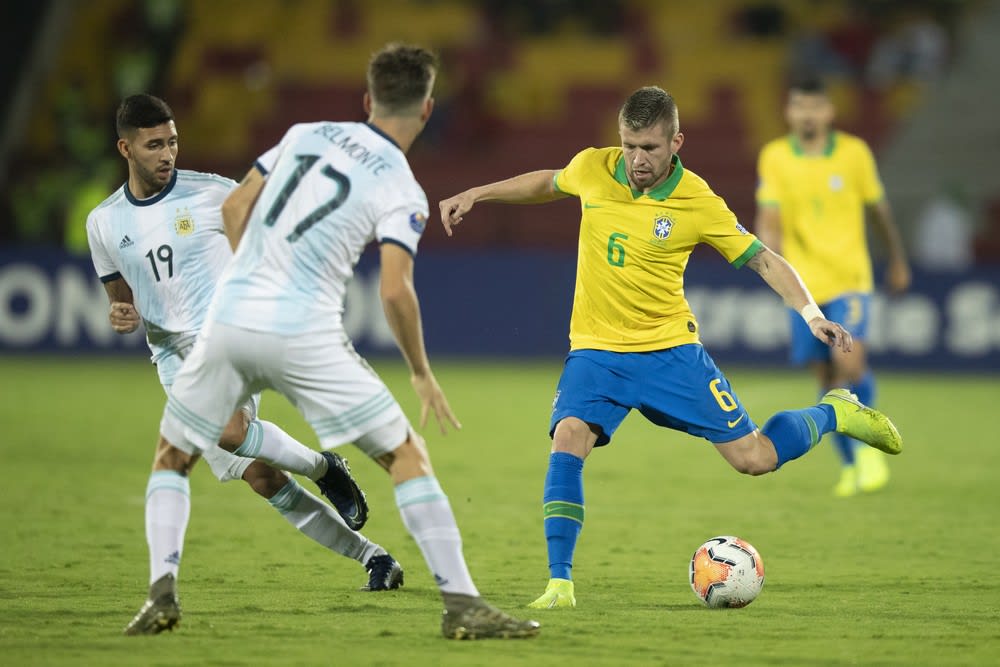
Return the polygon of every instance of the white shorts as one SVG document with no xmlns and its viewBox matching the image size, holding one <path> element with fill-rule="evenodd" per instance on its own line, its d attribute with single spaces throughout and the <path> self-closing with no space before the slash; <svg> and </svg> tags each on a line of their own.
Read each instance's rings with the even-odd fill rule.
<svg viewBox="0 0 1000 667">
<path fill-rule="evenodd" d="M 225 482 L 241 479 L 247 468 L 253 463 L 253 459 L 235 455 L 223 449 L 216 444 L 202 451 L 202 456 L 212 471 L 220 481 Z M 160 358 L 156 363 L 157 369 L 161 379 L 161 384 L 167 377 L 172 382 L 175 378 L 185 359 L 191 352 L 194 340 L 192 339 L 191 344 L 176 352 Z M 240 407 L 252 420 L 258 417 L 261 397 L 259 393 L 255 393 Z M 170 395 L 172 384 L 164 383 L 163 387 L 166 394 Z"/>
<path fill-rule="evenodd" d="M 189 453 L 203 452 L 217 443 L 224 426 L 234 411 L 254 393 L 269 387 L 283 395 L 297 408 L 314 430 L 326 450 L 353 441 L 369 456 L 376 457 L 394 450 L 407 439 L 410 427 L 402 410 L 380 378 L 356 352 L 344 332 L 318 333 L 290 336 L 251 331 L 211 321 L 205 327 L 177 375 L 169 394 L 161 425 L 161 432 L 170 443 Z"/>
</svg>

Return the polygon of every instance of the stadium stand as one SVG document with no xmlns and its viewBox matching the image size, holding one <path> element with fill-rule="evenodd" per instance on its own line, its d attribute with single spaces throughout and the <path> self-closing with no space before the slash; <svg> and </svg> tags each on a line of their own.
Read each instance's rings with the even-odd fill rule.
<svg viewBox="0 0 1000 667">
<path fill-rule="evenodd" d="M 617 143 L 615 116 L 622 98 L 639 85 L 655 83 L 673 92 L 678 102 L 686 141 L 682 154 L 685 165 L 705 177 L 745 223 L 753 219 L 754 159 L 761 143 L 783 132 L 781 105 L 786 77 L 798 61 L 826 65 L 840 113 L 840 126 L 865 138 L 878 150 L 892 136 L 893 128 L 919 104 L 922 88 L 905 76 L 877 87 L 864 84 L 864 67 L 881 33 L 892 29 L 891 18 L 858 16 L 858 3 L 774 1 L 751 3 L 728 0 L 686 4 L 683 12 L 652 0 L 613 3 L 614 15 L 600 3 L 560 3 L 578 12 L 544 16 L 531 14 L 531 3 L 470 3 L 457 0 L 427 0 L 422 2 L 294 0 L 180 2 L 174 15 L 155 20 L 126 0 L 99 0 L 79 4 L 71 33 L 26 134 L 33 161 L 56 155 L 65 139 L 57 101 L 72 81 L 88 122 L 107 125 L 117 99 L 138 84 L 170 101 L 179 119 L 183 165 L 239 178 L 256 155 L 277 141 L 291 122 L 329 118 L 362 120 L 363 72 L 369 53 L 388 40 L 417 41 L 439 50 L 445 63 L 437 89 L 437 114 L 410 159 L 432 203 L 469 185 L 530 169 L 562 167 L 579 148 Z M 572 247 L 576 241 L 574 206 L 556 205 L 519 211 L 483 209 L 476 224 L 448 242 L 450 247 L 489 246 Z M 143 76 L 123 76 L 145 43 L 154 45 Z M 433 225 L 424 244 L 443 245 L 445 236 Z"/>
</svg>

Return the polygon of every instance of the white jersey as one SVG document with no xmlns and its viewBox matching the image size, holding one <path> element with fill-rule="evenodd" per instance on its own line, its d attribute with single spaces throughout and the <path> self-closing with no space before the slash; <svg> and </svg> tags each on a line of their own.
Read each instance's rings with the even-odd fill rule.
<svg viewBox="0 0 1000 667">
<path fill-rule="evenodd" d="M 362 251 L 372 241 L 397 244 L 414 255 L 428 216 L 428 202 L 398 145 L 375 127 L 364 123 L 318 122 L 292 125 L 279 144 L 262 155 L 255 165 L 267 179 L 248 221 L 247 227 L 236 253 L 219 286 L 213 308 L 213 319 L 242 329 L 290 335 L 319 331 L 342 331 L 342 317 L 346 288 Z"/>
<path fill-rule="evenodd" d="M 153 361 L 183 349 L 202 327 L 216 286 L 232 254 L 222 223 L 221 204 L 237 183 L 217 175 L 176 169 L 170 182 L 159 194 L 144 200 L 135 199 L 126 184 L 91 212 L 87 220 L 87 233 L 94 266 L 103 283 L 122 277 L 132 290 L 135 307 L 144 322 Z"/>
</svg>

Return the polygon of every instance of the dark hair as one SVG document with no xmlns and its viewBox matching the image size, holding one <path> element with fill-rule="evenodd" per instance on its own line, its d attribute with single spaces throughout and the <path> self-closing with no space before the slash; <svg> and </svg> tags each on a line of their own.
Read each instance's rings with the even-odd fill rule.
<svg viewBox="0 0 1000 667">
<path fill-rule="evenodd" d="M 827 88 L 823 79 L 817 75 L 809 74 L 804 74 L 795 77 L 791 82 L 788 90 L 813 95 L 825 95 L 827 92 Z"/>
<path fill-rule="evenodd" d="M 139 128 L 152 128 L 175 119 L 172 111 L 165 101 L 157 97 L 144 93 L 129 96 L 123 100 L 118 108 L 116 116 L 116 127 L 119 138 Z"/>
<path fill-rule="evenodd" d="M 677 106 L 672 96 L 662 89 L 656 86 L 647 86 L 635 91 L 625 102 L 621 108 L 618 121 L 633 130 L 641 130 L 665 121 L 669 123 L 669 136 L 675 135 L 679 130 L 679 120 Z"/>
<path fill-rule="evenodd" d="M 436 56 L 426 49 L 399 44 L 390 44 L 373 55 L 369 63 L 367 75 L 368 90 L 375 104 L 390 114 L 401 112 L 424 100 L 429 93 L 438 64 Z"/>
</svg>

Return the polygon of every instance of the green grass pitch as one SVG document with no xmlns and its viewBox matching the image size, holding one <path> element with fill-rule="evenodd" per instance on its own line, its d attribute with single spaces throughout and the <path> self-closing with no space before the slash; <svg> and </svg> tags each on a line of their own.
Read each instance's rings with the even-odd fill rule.
<svg viewBox="0 0 1000 667">
<path fill-rule="evenodd" d="M 184 618 L 176 633 L 128 639 L 119 633 L 145 597 L 148 565 L 143 526 L 143 496 L 163 401 L 153 368 L 140 359 L 0 358 L 2 446 L 0 605 L 0 664 L 7 665 L 689 665 L 723 662 L 742 665 L 889 665 L 992 664 L 1000 648 L 1000 540 L 998 536 L 1000 448 L 993 429 L 1000 392 L 995 379 L 880 373 L 881 406 L 894 418 L 905 439 L 904 453 L 892 461 L 893 482 L 882 492 L 844 500 L 830 494 L 837 470 L 829 442 L 773 475 L 753 479 L 733 472 L 705 441 L 652 427 L 635 413 L 627 419 L 611 447 L 594 452 L 585 471 L 587 517 L 576 559 L 577 609 L 531 613 L 544 624 L 538 640 L 452 643 L 439 638 L 439 598 L 419 552 L 401 525 L 387 476 L 352 447 L 342 448 L 368 493 L 373 514 L 364 532 L 387 547 L 406 567 L 406 585 L 400 592 L 369 594 L 356 590 L 366 578 L 360 565 L 324 551 L 295 531 L 242 483 L 219 484 L 202 463 L 192 475 L 192 511 L 180 580 Z M 465 429 L 445 437 L 424 428 L 436 468 L 462 528 L 467 559 L 481 592 L 501 607 L 518 613 L 543 590 L 547 575 L 540 502 L 549 444 L 545 431 L 559 364 L 551 363 L 441 361 L 436 371 Z M 743 610 L 707 610 L 695 599 L 687 582 L 688 559 L 701 541 L 718 534 L 736 534 L 756 545 L 766 564 L 766 585 L 758 600 Z M 811 403 L 815 391 L 807 374 L 730 369 L 727 375 L 759 425 L 775 410 Z M 275 394 L 265 394 L 262 414 L 313 446 L 316 440 L 292 408 Z M 393 360 L 374 363 L 411 416 L 417 407 L 403 367 Z"/>
</svg>

